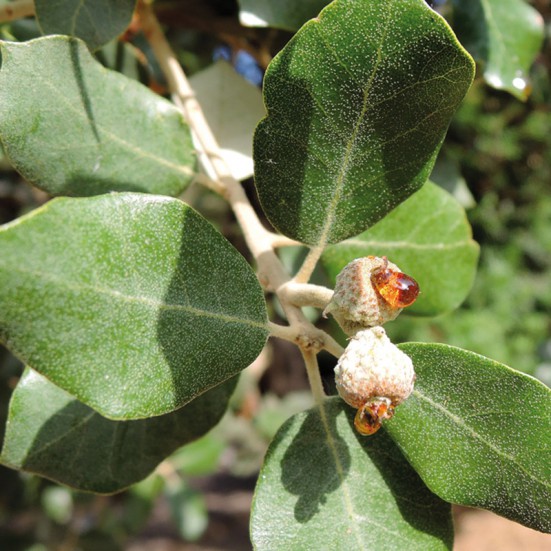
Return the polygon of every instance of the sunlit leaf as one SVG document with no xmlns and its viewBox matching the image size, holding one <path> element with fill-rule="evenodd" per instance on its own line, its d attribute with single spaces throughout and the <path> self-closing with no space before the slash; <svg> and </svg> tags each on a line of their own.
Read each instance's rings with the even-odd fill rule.
<svg viewBox="0 0 551 551">
<path fill-rule="evenodd" d="M 537 380 L 476 354 L 445 345 L 412 343 L 399 346 L 413 361 L 417 375 L 414 394 L 398 407 L 395 417 L 384 426 L 430 489 L 446 501 L 487 509 L 537 530 L 551 532 L 551 391 Z"/>
<path fill-rule="evenodd" d="M 257 27 L 272 27 L 295 31 L 308 20 L 317 16 L 321 9 L 331 1 L 329 0 L 238 0 L 240 7 L 239 17 L 242 24 L 246 26 Z"/>
<path fill-rule="evenodd" d="M 166 195 L 178 195 L 192 180 L 196 160 L 188 126 L 177 108 L 142 85 L 116 72 L 107 70 L 93 58 L 84 44 L 79 40 L 57 36 L 20 43 L 0 42 L 2 61 L 0 72 L 0 138 L 6 154 L 16 169 L 30 182 L 54 195 L 92 195 L 113 191 L 140 191 Z"/>
<path fill-rule="evenodd" d="M 220 152 L 235 179 L 242 180 L 249 178 L 253 175 L 252 145 L 252 137 L 257 123 L 265 114 L 261 93 L 260 89 L 247 81 L 240 75 L 226 61 L 219 61 L 208 68 L 194 75 L 190 81 L 207 121 L 221 148 Z"/>
<path fill-rule="evenodd" d="M 105 416 L 116 419 L 131 419 L 163 414 L 174 410 L 244 369 L 260 352 L 267 337 L 265 301 L 256 276 L 242 256 L 203 218 L 179 200 L 143 194 L 128 193 L 77 199 L 59 199 L 0 229 L 0 339 L 19 357 L 50 380 Z"/>
<path fill-rule="evenodd" d="M 530 93 L 529 71 L 542 45 L 544 36 L 544 22 L 542 16 L 524 0 L 452 0 L 454 7 L 454 26 L 460 39 L 477 61 L 482 62 L 484 78 L 494 88 L 506 90 L 524 101 Z"/>
<path fill-rule="evenodd" d="M 472 232 L 463 210 L 453 197 L 434 184 L 427 182 L 421 189 L 366 232 L 328 248 L 321 259 L 333 280 L 345 265 L 356 258 L 372 255 L 386 256 L 419 283 L 421 294 L 414 304 L 406 312 L 424 315 L 437 315 L 454 309 L 464 300 L 472 285 L 475 274 L 478 256 L 478 245 L 472 239 Z"/>
</svg>

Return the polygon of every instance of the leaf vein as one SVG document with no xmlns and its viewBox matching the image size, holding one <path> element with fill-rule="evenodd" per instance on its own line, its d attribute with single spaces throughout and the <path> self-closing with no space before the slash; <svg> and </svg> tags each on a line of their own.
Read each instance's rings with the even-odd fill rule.
<svg viewBox="0 0 551 551">
<path fill-rule="evenodd" d="M 466 424 L 462 418 L 454 414 L 442 405 L 434 401 L 418 390 L 414 390 L 413 394 L 421 400 L 426 402 L 450 419 L 459 427 L 467 432 L 476 440 L 487 447 L 499 457 L 512 463 L 521 471 L 525 473 L 527 477 L 547 488 L 551 488 L 551 481 L 542 480 L 526 469 L 523 463 L 518 461 L 516 457 L 503 451 L 487 440 L 473 428 Z"/>
</svg>

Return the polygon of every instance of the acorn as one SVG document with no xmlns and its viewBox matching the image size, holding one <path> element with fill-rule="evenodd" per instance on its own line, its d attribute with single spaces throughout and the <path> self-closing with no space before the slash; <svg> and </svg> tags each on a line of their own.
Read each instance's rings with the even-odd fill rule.
<svg viewBox="0 0 551 551">
<path fill-rule="evenodd" d="M 410 276 L 404 273 L 394 264 L 385 257 L 369 256 L 355 259 L 344 267 L 337 277 L 333 296 L 322 315 L 332 314 L 345 333 L 352 336 L 359 331 L 369 327 L 379 326 L 396 318 L 404 307 L 411 305 L 416 299 L 419 293 L 419 287 L 416 281 Z"/>
<path fill-rule="evenodd" d="M 378 326 L 357 332 L 349 342 L 335 369 L 335 379 L 338 393 L 345 402 L 358 410 L 354 422 L 356 429 L 363 435 L 373 435 L 381 426 L 381 421 L 392 417 L 397 406 L 409 397 L 414 387 L 415 374 L 413 364 L 410 358 L 390 341 L 382 327 Z"/>
</svg>

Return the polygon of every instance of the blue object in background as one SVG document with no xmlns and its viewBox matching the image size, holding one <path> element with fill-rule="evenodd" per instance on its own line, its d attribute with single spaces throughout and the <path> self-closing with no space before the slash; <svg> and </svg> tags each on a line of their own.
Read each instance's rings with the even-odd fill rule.
<svg viewBox="0 0 551 551">
<path fill-rule="evenodd" d="M 238 74 L 242 75 L 247 80 L 256 86 L 261 86 L 263 78 L 263 71 L 257 63 L 253 56 L 243 50 L 239 50 L 233 57 L 231 48 L 226 45 L 221 45 L 216 47 L 213 53 L 213 60 L 216 61 L 222 59 L 232 64 Z"/>
<path fill-rule="evenodd" d="M 232 61 L 232 55 L 231 48 L 226 45 L 219 45 L 214 49 L 213 54 L 213 61 L 217 61 L 221 59 L 231 63 Z"/>
</svg>

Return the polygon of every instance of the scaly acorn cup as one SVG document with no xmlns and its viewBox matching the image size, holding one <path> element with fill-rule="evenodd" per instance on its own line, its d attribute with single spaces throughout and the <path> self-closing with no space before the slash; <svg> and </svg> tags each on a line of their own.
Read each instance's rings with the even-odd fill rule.
<svg viewBox="0 0 551 551">
<path fill-rule="evenodd" d="M 336 285 L 331 301 L 324 310 L 323 315 L 332 314 L 345 333 L 351 336 L 363 329 L 381 325 L 396 318 L 404 307 L 408 306 L 415 301 L 419 293 L 419 287 L 415 280 L 403 272 L 385 257 L 368 256 L 356 259 L 345 266 L 336 278 Z"/>
<path fill-rule="evenodd" d="M 382 327 L 378 326 L 360 331 L 351 339 L 335 368 L 335 379 L 338 392 L 344 401 L 358 410 L 354 422 L 356 429 L 363 435 L 372 435 L 380 428 L 382 420 L 392 417 L 395 407 L 408 398 L 414 388 L 415 373 L 411 359 L 391 342 Z"/>
</svg>

